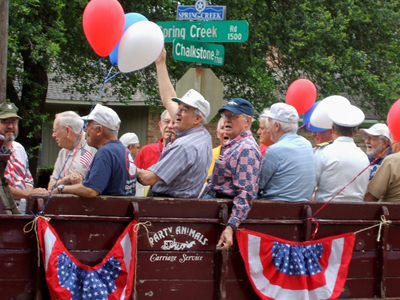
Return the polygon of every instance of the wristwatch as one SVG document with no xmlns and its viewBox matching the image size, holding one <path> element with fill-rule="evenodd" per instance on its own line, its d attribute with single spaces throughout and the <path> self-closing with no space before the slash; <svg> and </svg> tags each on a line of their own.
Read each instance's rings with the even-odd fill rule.
<svg viewBox="0 0 400 300">
<path fill-rule="evenodd" d="M 62 194 L 62 191 L 65 186 L 66 185 L 62 184 L 58 186 L 57 189 L 59 194 Z"/>
</svg>

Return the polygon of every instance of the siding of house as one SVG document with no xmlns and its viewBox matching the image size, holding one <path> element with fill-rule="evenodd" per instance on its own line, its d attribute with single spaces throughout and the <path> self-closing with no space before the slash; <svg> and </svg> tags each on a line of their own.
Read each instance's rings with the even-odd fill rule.
<svg viewBox="0 0 400 300">
<path fill-rule="evenodd" d="M 50 121 L 46 124 L 43 124 L 42 137 L 42 143 L 40 165 L 46 167 L 53 166 L 60 149 L 52 137 L 52 124 L 55 114 L 68 110 L 72 110 L 83 116 L 89 113 L 91 106 L 90 104 L 81 105 L 72 103 L 66 104 L 61 103 L 59 104 L 52 104 L 46 103 L 46 110 L 50 115 L 48 119 Z M 149 107 L 143 106 L 135 106 L 131 105 L 127 106 L 119 104 L 121 105 L 107 105 L 116 111 L 122 122 L 118 137 L 127 132 L 133 132 L 138 135 L 141 146 L 146 144 L 148 121 Z"/>
</svg>

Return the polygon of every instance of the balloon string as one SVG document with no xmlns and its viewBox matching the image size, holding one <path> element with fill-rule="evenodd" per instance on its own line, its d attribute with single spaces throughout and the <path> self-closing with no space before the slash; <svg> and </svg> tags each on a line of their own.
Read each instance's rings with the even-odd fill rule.
<svg viewBox="0 0 400 300">
<path fill-rule="evenodd" d="M 102 61 L 104 61 L 103 57 L 101 58 L 97 61 L 94 63 L 93 62 L 93 66 L 94 66 L 101 62 Z"/>
<path fill-rule="evenodd" d="M 352 183 L 365 171 L 380 158 L 389 150 L 390 146 L 387 147 L 387 148 L 383 150 L 377 158 L 376 158 L 366 167 L 358 174 L 357 174 L 355 178 L 354 178 L 346 185 L 341 189 L 333 196 L 323 205 L 313 214 L 313 218 L 314 217 L 324 208 L 338 195 L 346 188 Z M 394 142 L 392 145 L 395 144 Z"/>
</svg>

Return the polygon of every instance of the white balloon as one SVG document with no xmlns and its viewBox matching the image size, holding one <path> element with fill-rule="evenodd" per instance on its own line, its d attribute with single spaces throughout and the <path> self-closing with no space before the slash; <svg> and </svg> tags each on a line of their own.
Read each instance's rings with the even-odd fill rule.
<svg viewBox="0 0 400 300">
<path fill-rule="evenodd" d="M 149 65 L 155 61 L 162 51 L 164 44 L 164 36 L 159 26 L 153 22 L 149 21 L 141 21 L 134 24 L 127 29 L 120 40 L 118 55 L 118 67 L 120 71 L 126 73 L 141 69 Z"/>
<path fill-rule="evenodd" d="M 334 95 L 335 96 L 330 96 L 322 100 L 319 104 L 315 109 L 310 118 L 310 122 L 313 126 L 321 128 L 330 129 L 332 128 L 333 123 L 329 117 L 329 112 L 338 108 L 341 109 L 351 105 L 348 99 L 342 96 Z"/>
</svg>

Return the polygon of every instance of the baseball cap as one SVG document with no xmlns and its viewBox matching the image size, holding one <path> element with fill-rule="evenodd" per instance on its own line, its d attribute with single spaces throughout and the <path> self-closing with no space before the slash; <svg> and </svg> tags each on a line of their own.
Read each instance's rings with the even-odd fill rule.
<svg viewBox="0 0 400 300">
<path fill-rule="evenodd" d="M 218 113 L 222 113 L 223 111 L 227 110 L 235 114 L 245 114 L 249 116 L 253 117 L 253 105 L 248 101 L 244 99 L 240 98 L 233 98 L 228 101 L 228 102 L 225 107 L 220 108 L 218 112 Z"/>
<path fill-rule="evenodd" d="M 100 104 L 97 104 L 93 110 L 91 111 L 89 115 L 81 117 L 81 119 L 86 120 L 93 120 L 100 124 L 101 125 L 112 130 L 119 130 L 119 126 L 121 122 L 120 118 L 114 110 L 108 107 L 104 106 Z"/>
<path fill-rule="evenodd" d="M 355 127 L 361 124 L 364 120 L 365 116 L 361 109 L 353 105 L 348 105 L 344 107 L 338 107 L 328 112 L 328 116 L 333 123 L 344 127 Z"/>
<path fill-rule="evenodd" d="M 14 117 L 21 119 L 22 119 L 21 117 L 17 115 L 18 108 L 15 105 L 15 104 L 9 102 L 5 102 L 0 104 L 0 119 L 4 119 Z"/>
<path fill-rule="evenodd" d="M 379 123 L 375 124 L 368 129 L 360 129 L 360 132 L 363 133 L 373 136 L 383 136 L 390 140 L 391 140 L 391 137 L 388 126 L 386 124 L 382 123 Z"/>
<path fill-rule="evenodd" d="M 293 106 L 285 103 L 275 103 L 270 107 L 270 111 L 266 113 L 261 115 L 260 117 L 265 118 L 271 118 L 282 122 L 291 123 L 297 123 L 299 118 L 297 111 Z"/>
<path fill-rule="evenodd" d="M 139 140 L 136 134 L 134 133 L 129 132 L 124 134 L 120 137 L 120 140 L 124 146 L 128 147 L 130 145 L 139 143 Z"/>
<path fill-rule="evenodd" d="M 200 93 L 193 89 L 190 89 L 183 97 L 179 98 L 175 97 L 171 99 L 176 102 L 181 102 L 199 110 L 206 118 L 209 116 L 210 112 L 210 105 L 209 103 Z"/>
</svg>

